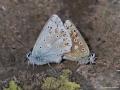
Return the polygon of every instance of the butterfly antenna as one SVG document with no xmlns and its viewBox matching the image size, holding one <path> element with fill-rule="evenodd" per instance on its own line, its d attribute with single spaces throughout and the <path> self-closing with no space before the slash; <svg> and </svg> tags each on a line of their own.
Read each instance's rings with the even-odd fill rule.
<svg viewBox="0 0 120 90">
<path fill-rule="evenodd" d="M 27 65 L 27 70 L 29 68 L 30 62 L 28 60 Z"/>
<path fill-rule="evenodd" d="M 48 65 L 51 69 L 52 69 L 55 74 L 57 74 L 57 70 L 56 72 L 55 68 L 53 68 L 50 64 L 49 62 Z"/>
<path fill-rule="evenodd" d="M 35 66 L 34 62 L 32 65 L 33 65 L 33 71 L 35 67 Z"/>
</svg>

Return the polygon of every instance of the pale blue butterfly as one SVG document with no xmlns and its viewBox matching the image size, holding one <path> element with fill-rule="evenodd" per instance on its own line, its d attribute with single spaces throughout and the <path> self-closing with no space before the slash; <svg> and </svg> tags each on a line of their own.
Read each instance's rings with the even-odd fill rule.
<svg viewBox="0 0 120 90">
<path fill-rule="evenodd" d="M 27 54 L 27 58 L 29 59 L 29 63 L 33 64 L 40 65 L 51 63 L 60 63 L 62 59 L 63 54 L 69 52 L 70 52 L 71 46 L 72 48 L 72 43 L 69 33 L 65 28 L 61 20 L 57 15 L 54 15 L 50 17 L 50 18 L 44 27 L 39 36 L 33 48 L 33 50 L 28 53 Z"/>
<path fill-rule="evenodd" d="M 73 61 L 78 61 L 80 65 L 81 64 L 94 63 L 95 63 L 95 53 L 91 53 L 87 44 L 81 34 L 76 27 L 70 20 L 66 20 L 64 24 L 65 27 L 68 31 L 71 37 L 72 41 L 72 46 L 71 51 L 65 54 L 64 53 L 63 59 L 65 59 Z"/>
</svg>

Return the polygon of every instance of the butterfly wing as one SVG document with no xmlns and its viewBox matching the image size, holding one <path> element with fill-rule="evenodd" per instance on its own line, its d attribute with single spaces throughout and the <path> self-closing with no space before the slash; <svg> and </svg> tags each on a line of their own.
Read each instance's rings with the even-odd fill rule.
<svg viewBox="0 0 120 90">
<path fill-rule="evenodd" d="M 65 28 L 69 31 L 72 41 L 72 47 L 70 52 L 65 54 L 64 55 L 63 59 L 71 60 L 76 61 L 78 61 L 84 58 L 84 57 L 88 57 L 90 53 L 88 46 L 84 39 L 80 33 L 75 26 L 70 20 L 66 20 L 66 22 L 64 24 Z"/>
<path fill-rule="evenodd" d="M 68 32 L 65 28 L 61 20 L 57 15 L 54 15 L 50 17 L 50 18 L 44 27 L 39 36 L 33 48 L 33 50 L 29 59 L 31 63 L 39 65 L 41 65 L 53 62 L 58 63 L 62 60 L 62 58 L 63 54 L 69 52 L 72 46 L 72 42 L 70 36 Z"/>
</svg>

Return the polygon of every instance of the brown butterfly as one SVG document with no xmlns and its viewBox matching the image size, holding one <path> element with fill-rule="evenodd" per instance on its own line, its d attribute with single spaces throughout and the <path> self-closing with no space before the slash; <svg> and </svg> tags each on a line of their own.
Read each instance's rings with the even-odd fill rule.
<svg viewBox="0 0 120 90">
<path fill-rule="evenodd" d="M 67 29 L 71 37 L 72 42 L 72 46 L 71 51 L 65 54 L 64 53 L 63 59 L 72 60 L 73 61 L 77 61 L 81 64 L 86 64 L 90 62 L 91 63 L 95 63 L 95 54 L 94 53 L 90 53 L 89 47 L 88 46 L 84 39 L 80 33 L 75 26 L 70 20 L 66 20 L 66 22 L 64 24 L 65 28 Z"/>
</svg>

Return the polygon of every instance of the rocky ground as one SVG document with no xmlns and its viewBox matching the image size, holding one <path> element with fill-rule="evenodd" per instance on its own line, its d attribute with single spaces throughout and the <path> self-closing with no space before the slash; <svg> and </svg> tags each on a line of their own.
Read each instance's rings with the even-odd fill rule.
<svg viewBox="0 0 120 90">
<path fill-rule="evenodd" d="M 28 51 L 32 48 L 41 30 L 45 23 L 52 14 L 58 14 L 64 22 L 67 18 L 73 21 L 80 31 L 88 44 L 91 50 L 96 53 L 97 59 L 95 65 L 81 65 L 76 67 L 77 63 L 69 61 L 64 61 L 60 64 L 51 64 L 58 72 L 65 68 L 68 68 L 73 71 L 73 75 L 71 78 L 78 83 L 80 83 L 82 89 L 85 90 L 120 90 L 120 33 L 120 0 L 0 0 L 0 82 L 11 79 L 12 78 L 16 78 L 21 83 L 25 90 L 40 90 L 41 80 L 48 75 L 54 75 L 54 73 L 48 65 L 39 66 L 35 66 L 33 70 L 32 65 L 28 66 L 27 62 L 25 60 L 25 56 Z M 2 83 L 0 83 L 0 87 L 4 87 Z"/>
</svg>

